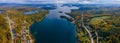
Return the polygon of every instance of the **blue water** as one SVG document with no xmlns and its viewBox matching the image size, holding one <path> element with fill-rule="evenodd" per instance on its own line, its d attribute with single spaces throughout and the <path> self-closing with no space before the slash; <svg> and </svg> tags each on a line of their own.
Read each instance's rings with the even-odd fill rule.
<svg viewBox="0 0 120 43">
<path fill-rule="evenodd" d="M 4 11 L 0 10 L 0 14 L 4 13 L 2 12 Z"/>
<path fill-rule="evenodd" d="M 30 11 L 23 13 L 26 15 L 34 14 L 39 12 L 39 10 L 32 10 L 34 11 Z"/>
<path fill-rule="evenodd" d="M 60 18 L 61 14 L 62 15 L 68 16 L 64 14 L 66 13 L 64 12 L 70 12 L 71 9 L 74 9 L 74 7 L 62 7 L 58 6 L 58 8 L 53 10 L 50 10 L 50 13 L 47 15 L 46 16 L 41 22 L 35 23 L 30 27 L 31 29 L 30 28 L 31 32 L 31 33 L 35 38 L 35 43 L 77 43 L 76 34 L 76 26 L 70 22 L 65 19 Z M 59 11 L 63 11 L 63 13 L 59 13 Z"/>
</svg>

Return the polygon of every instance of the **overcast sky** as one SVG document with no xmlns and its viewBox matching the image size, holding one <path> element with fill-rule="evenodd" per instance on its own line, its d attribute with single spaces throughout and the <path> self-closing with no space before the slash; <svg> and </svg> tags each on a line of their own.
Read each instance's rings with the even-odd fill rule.
<svg viewBox="0 0 120 43">
<path fill-rule="evenodd" d="M 57 3 L 55 2 L 62 3 L 71 3 L 75 2 L 75 3 L 88 4 L 99 4 L 97 3 L 102 4 L 120 4 L 120 0 L 0 0 L 0 3 L 38 3 L 42 2 L 53 3 Z"/>
</svg>

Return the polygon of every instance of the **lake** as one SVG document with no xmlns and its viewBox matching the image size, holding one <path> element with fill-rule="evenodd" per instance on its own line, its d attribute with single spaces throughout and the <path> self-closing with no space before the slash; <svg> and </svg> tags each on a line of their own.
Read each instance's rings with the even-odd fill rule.
<svg viewBox="0 0 120 43">
<path fill-rule="evenodd" d="M 67 12 L 71 12 L 71 9 L 77 9 L 79 8 L 75 7 L 62 6 L 62 4 L 56 4 L 57 8 L 52 10 L 49 10 L 49 14 L 47 15 L 46 16 L 41 22 L 35 23 L 31 25 L 30 29 L 31 33 L 35 38 L 35 43 L 77 43 L 77 37 L 76 39 L 77 35 L 76 30 L 76 26 L 69 21 L 68 21 L 65 19 L 59 17 L 62 15 L 66 16 L 71 17 L 65 14 Z M 59 13 L 59 11 L 62 11 L 62 13 Z"/>
<path fill-rule="evenodd" d="M 23 13 L 26 15 L 34 14 L 39 13 L 39 10 L 32 10 L 34 11 L 30 11 Z"/>
</svg>

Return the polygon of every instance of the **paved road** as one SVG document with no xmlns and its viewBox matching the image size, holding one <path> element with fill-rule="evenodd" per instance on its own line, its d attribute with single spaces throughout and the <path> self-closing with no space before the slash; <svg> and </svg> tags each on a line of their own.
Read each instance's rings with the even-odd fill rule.
<svg viewBox="0 0 120 43">
<path fill-rule="evenodd" d="M 82 13 L 81 22 L 82 22 L 82 26 L 87 32 L 91 40 L 91 43 L 94 43 L 94 38 L 93 40 L 92 33 L 89 31 L 91 30 L 87 30 L 89 29 L 85 26 L 85 24 L 83 19 L 84 17 Z"/>
<path fill-rule="evenodd" d="M 21 37 L 21 39 L 26 39 L 27 36 L 29 38 L 29 40 L 23 40 L 23 41 L 21 41 L 22 43 L 33 43 L 33 40 L 32 37 L 30 35 L 29 27 L 27 26 L 29 24 L 25 21 L 25 23 L 23 22 L 24 25 L 26 25 L 27 25 L 22 27 L 22 35 L 15 33 L 15 30 L 14 30 L 14 21 L 12 19 L 10 19 L 9 14 L 7 14 L 7 19 L 9 24 L 9 29 L 10 29 L 11 39 L 12 39 L 11 43 L 15 43 L 15 41 L 17 36 L 20 36 Z M 26 25 L 26 23 L 28 24 Z M 25 42 L 22 42 L 25 41 Z M 16 36 L 16 35 L 18 35 Z M 24 34 L 25 33 L 25 34 Z"/>
<path fill-rule="evenodd" d="M 11 33 L 12 43 L 14 43 L 14 37 L 12 25 L 11 20 L 9 17 L 9 14 L 7 14 L 7 17 L 9 25 L 10 33 Z"/>
<path fill-rule="evenodd" d="M 97 31 L 95 31 L 95 32 L 97 39 L 97 43 L 99 43 L 99 40 L 98 42 L 99 38 Z"/>
</svg>

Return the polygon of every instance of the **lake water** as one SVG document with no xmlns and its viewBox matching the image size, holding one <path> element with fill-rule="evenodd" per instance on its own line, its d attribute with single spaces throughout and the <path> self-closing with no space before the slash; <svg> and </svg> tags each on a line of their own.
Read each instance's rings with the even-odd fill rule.
<svg viewBox="0 0 120 43">
<path fill-rule="evenodd" d="M 25 15 L 36 14 L 34 13 L 39 13 L 39 10 L 32 10 L 34 11 L 29 11 L 24 13 Z"/>
<path fill-rule="evenodd" d="M 51 9 L 48 15 L 46 15 L 46 16 L 41 22 L 35 23 L 30 27 L 31 29 L 30 28 L 31 33 L 35 38 L 35 43 L 77 43 L 76 32 L 76 26 L 70 22 L 65 19 L 59 17 L 62 15 L 69 16 L 64 13 L 66 12 L 71 12 L 71 9 L 79 9 L 76 7 L 66 7 L 68 6 L 60 7 L 63 5 L 60 4 L 59 6 L 57 3 L 56 7 L 57 5 L 57 8 L 52 10 Z M 59 11 L 62 11 L 63 13 L 59 13 Z"/>
<path fill-rule="evenodd" d="M 0 10 L 0 14 L 4 13 L 2 12 L 4 11 Z"/>
</svg>

